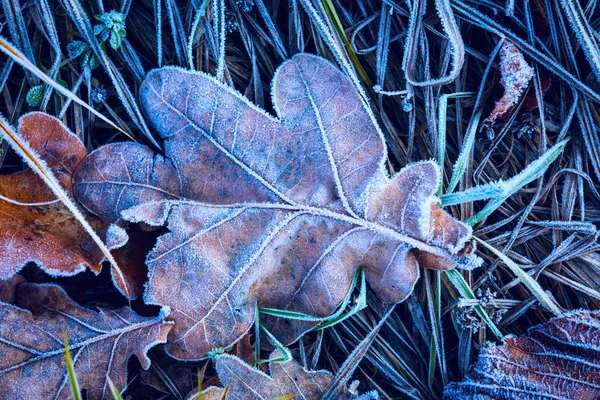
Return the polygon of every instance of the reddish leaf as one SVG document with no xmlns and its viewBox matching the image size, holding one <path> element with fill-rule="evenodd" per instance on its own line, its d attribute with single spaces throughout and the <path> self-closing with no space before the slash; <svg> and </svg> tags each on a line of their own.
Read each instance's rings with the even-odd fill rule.
<svg viewBox="0 0 600 400">
<path fill-rule="evenodd" d="M 10 175 L 0 175 L 0 223 L 0 279 L 6 279 L 13 275 L 28 262 L 34 261 L 51 275 L 72 275 L 89 268 L 98 273 L 101 267 L 98 260 L 82 249 L 81 244 L 88 236 L 79 223 L 46 186 L 42 180 L 31 169 Z M 20 118 L 19 133 L 23 137 L 54 172 L 63 188 L 70 194 L 72 188 L 71 177 L 75 168 L 87 153 L 81 141 L 74 135 L 57 119 L 42 113 L 32 113 Z M 29 206 L 18 203 L 43 203 L 51 202 L 45 205 Z"/>
<path fill-rule="evenodd" d="M 82 308 L 70 299 L 62 289 L 55 285 L 22 284 L 18 290 L 16 307 L 0 302 L 0 399 L 22 399 L 71 398 L 67 375 L 62 339 L 63 331 L 67 333 L 75 370 L 80 387 L 87 390 L 87 399 L 113 399 L 105 377 L 110 378 L 119 390 L 123 390 L 127 383 L 127 361 L 134 353 L 144 368 L 149 368 L 150 362 L 146 355 L 147 350 L 156 344 L 164 343 L 171 325 L 163 321 L 164 315 L 153 318 L 141 317 L 128 307 L 117 310 L 101 309 L 97 312 Z"/>
<path fill-rule="evenodd" d="M 254 320 L 255 306 L 291 310 L 326 318 L 345 298 L 358 265 L 364 267 L 368 282 L 382 302 L 397 303 L 408 297 L 420 272 L 412 248 L 431 254 L 424 264 L 445 268 L 476 261 L 470 243 L 471 228 L 457 221 L 438 208 L 437 189 L 439 171 L 434 162 L 412 164 L 390 179 L 384 171 L 385 149 L 382 134 L 350 81 L 327 61 L 311 55 L 298 55 L 278 68 L 273 86 L 273 100 L 280 119 L 272 118 L 239 94 L 207 75 L 169 67 L 151 72 L 140 89 L 141 101 L 148 116 L 165 141 L 166 158 L 138 144 L 112 144 L 99 149 L 84 160 L 75 175 L 77 198 L 91 211 L 109 221 L 126 220 L 160 226 L 168 222 L 169 233 L 161 237 L 147 259 L 150 275 L 144 299 L 149 303 L 169 305 L 175 325 L 166 351 L 180 359 L 203 359 L 212 348 L 230 346 L 247 332 Z M 315 324 L 280 320 L 269 327 L 275 335 L 288 344 Z"/>
<path fill-rule="evenodd" d="M 501 119 L 505 118 L 516 106 L 526 90 L 533 75 L 533 70 L 529 65 L 520 51 L 514 44 L 507 40 L 503 41 L 500 51 L 500 61 L 501 83 L 504 88 L 504 93 L 501 99 L 497 101 L 493 110 L 483 123 L 492 124 Z"/>
<path fill-rule="evenodd" d="M 550 398 L 555 399 L 600 399 L 600 312 L 579 310 L 551 320 L 547 323 L 531 328 L 527 336 L 506 338 L 502 346 L 493 345 L 483 348 L 476 363 L 464 381 L 447 385 L 444 394 L 446 399 L 499 399 L 514 400 Z"/>
<path fill-rule="evenodd" d="M 100 272 L 103 255 L 77 220 L 33 171 L 27 170 L 10 175 L 0 175 L 0 228 L 0 279 L 5 279 L 13 275 L 27 263 L 33 261 L 50 274 L 62 276 L 75 274 L 89 268 L 96 273 Z M 26 114 L 20 119 L 19 133 L 47 164 L 67 193 L 72 194 L 72 175 L 76 167 L 88 153 L 82 142 L 57 119 L 41 112 Z M 121 266 L 131 298 L 136 298 L 142 290 L 147 270 L 143 264 L 143 244 L 134 241 L 126 246 L 112 252 Z M 111 231 L 106 227 L 102 227 L 101 221 L 92 215 L 87 214 L 90 224 L 100 231 Z M 124 294 L 124 287 L 118 279 L 116 284 Z M 32 203 L 49 203 L 40 205 L 32 205 Z"/>
</svg>

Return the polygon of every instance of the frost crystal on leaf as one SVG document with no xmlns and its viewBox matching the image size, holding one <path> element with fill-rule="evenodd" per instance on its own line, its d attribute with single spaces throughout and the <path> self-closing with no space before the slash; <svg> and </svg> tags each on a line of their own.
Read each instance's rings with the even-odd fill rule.
<svg viewBox="0 0 600 400">
<path fill-rule="evenodd" d="M 209 75 L 170 67 L 152 71 L 141 86 L 141 103 L 152 124 L 165 141 L 165 157 L 135 143 L 105 145 L 87 157 L 76 172 L 74 192 L 83 205 L 109 223 L 122 219 L 157 226 L 167 225 L 170 232 L 162 236 L 148 256 L 149 278 L 144 299 L 149 303 L 170 306 L 175 323 L 166 350 L 177 359 L 204 359 L 212 348 L 230 346 L 246 333 L 254 321 L 255 306 L 305 313 L 322 319 L 333 313 L 346 296 L 358 266 L 363 267 L 368 283 L 382 302 L 397 303 L 408 297 L 419 274 L 419 266 L 443 269 L 475 262 L 470 228 L 441 210 L 436 196 L 439 174 L 436 163 L 429 161 L 409 165 L 390 179 L 383 170 L 386 153 L 382 135 L 350 80 L 326 60 L 303 53 L 284 63 L 276 72 L 272 88 L 273 102 L 278 115 L 276 119 Z M 265 323 L 277 338 L 289 344 L 316 323 L 266 318 Z"/>
</svg>

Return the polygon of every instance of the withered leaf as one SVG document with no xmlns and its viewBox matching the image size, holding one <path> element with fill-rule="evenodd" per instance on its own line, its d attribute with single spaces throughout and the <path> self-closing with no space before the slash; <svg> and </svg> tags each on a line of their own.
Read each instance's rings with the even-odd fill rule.
<svg viewBox="0 0 600 400">
<path fill-rule="evenodd" d="M 346 296 L 357 268 L 362 265 L 371 288 L 386 303 L 398 303 L 409 295 L 420 272 L 413 248 L 429 254 L 421 265 L 452 269 L 457 263 L 475 263 L 470 228 L 439 209 L 436 194 L 439 176 L 437 164 L 429 161 L 409 165 L 390 179 L 384 169 L 386 150 L 381 132 L 350 80 L 323 58 L 302 54 L 284 63 L 277 71 L 273 85 L 273 99 L 279 118 L 271 117 L 238 93 L 206 74 L 167 67 L 150 73 L 140 89 L 141 102 L 152 124 L 164 139 L 166 158 L 139 144 L 110 144 L 95 151 L 82 162 L 75 175 L 75 195 L 90 211 L 111 222 L 121 219 L 159 226 L 167 223 L 170 233 L 163 235 L 147 258 L 149 281 L 144 295 L 147 303 L 169 305 L 175 325 L 167 345 L 168 354 L 181 359 L 201 359 L 213 348 L 230 346 L 247 332 L 254 320 L 255 305 L 299 312 L 321 317 L 329 316 Z M 269 329 L 284 342 L 290 343 L 315 324 L 278 319 L 269 323 Z"/>
<path fill-rule="evenodd" d="M 327 371 L 309 371 L 303 368 L 293 359 L 283 362 L 269 362 L 270 375 L 250 366 L 236 356 L 223 354 L 216 360 L 216 368 L 219 379 L 224 387 L 229 386 L 225 396 L 225 400 L 262 399 L 276 399 L 284 397 L 294 399 L 319 399 L 327 390 L 333 381 L 333 375 Z M 211 387 L 203 391 L 203 400 L 220 400 L 225 392 L 225 388 Z M 187 396 L 189 400 L 198 398 L 197 393 Z M 280 352 L 276 351 L 270 357 L 274 358 L 280 356 Z"/>
<path fill-rule="evenodd" d="M 7 280 L 0 280 L 0 302 L 11 303 L 15 302 L 16 291 L 18 286 L 26 282 L 26 279 L 22 275 L 16 274 Z"/>
<path fill-rule="evenodd" d="M 144 368 L 149 368 L 150 362 L 146 355 L 147 350 L 156 344 L 164 343 L 172 325 L 164 321 L 163 313 L 158 317 L 150 318 L 140 316 L 128 307 L 114 310 L 100 308 L 97 312 L 78 306 L 59 286 L 48 284 L 22 284 L 17 291 L 17 306 L 0 303 L 0 399 L 22 399 L 71 398 L 64 353 L 63 332 L 67 333 L 76 375 L 81 388 L 87 390 L 88 399 L 112 398 L 106 378 L 110 378 L 120 391 L 127 385 L 127 361 L 134 353 Z"/>
<path fill-rule="evenodd" d="M 444 391 L 445 399 L 490 399 L 517 400 L 546 398 L 551 399 L 600 399 L 600 311 L 577 310 L 530 329 L 527 336 L 518 337 L 510 336 L 505 339 L 503 345 L 490 345 L 482 349 L 478 359 L 464 381 L 449 384 Z"/>
<path fill-rule="evenodd" d="M 80 246 L 88 236 L 84 229 L 63 204 L 59 202 L 40 177 L 30 169 L 9 175 L 0 175 L 0 245 L 0 279 L 7 279 L 13 275 L 27 263 L 33 261 L 52 275 L 71 275 L 89 268 L 98 273 L 101 267 L 99 262 Z M 19 124 L 19 133 L 23 137 L 54 172 L 62 186 L 68 193 L 72 193 L 72 174 L 79 162 L 87 155 L 87 151 L 80 140 L 65 127 L 59 120 L 44 113 L 32 113 L 21 117 Z"/>
<path fill-rule="evenodd" d="M 60 276 L 73 275 L 88 268 L 96 273 L 100 272 L 103 255 L 93 242 L 80 223 L 56 197 L 39 176 L 30 169 L 9 175 L 0 175 L 0 255 L 0 279 L 8 279 L 28 262 L 34 262 L 51 275 Z M 70 195 L 73 191 L 73 171 L 88 153 L 81 140 L 56 118 L 40 111 L 24 115 L 19 122 L 19 133 L 23 138 L 54 173 L 62 187 Z M 115 281 L 120 290 L 131 298 L 136 298 L 141 292 L 144 283 L 145 269 L 138 250 L 141 246 L 133 240 L 129 245 L 112 251 L 118 261 L 127 282 L 128 294 L 121 282 L 115 275 Z M 86 214 L 90 224 L 100 231 L 109 231 L 94 215 Z"/>
<path fill-rule="evenodd" d="M 484 123 L 490 125 L 506 117 L 514 108 L 519 102 L 526 90 L 533 75 L 533 70 L 527 62 L 519 49 L 510 41 L 504 40 L 500 49 L 500 61 L 501 83 L 504 88 L 504 93 L 501 99 L 497 101 L 494 108 Z"/>
</svg>

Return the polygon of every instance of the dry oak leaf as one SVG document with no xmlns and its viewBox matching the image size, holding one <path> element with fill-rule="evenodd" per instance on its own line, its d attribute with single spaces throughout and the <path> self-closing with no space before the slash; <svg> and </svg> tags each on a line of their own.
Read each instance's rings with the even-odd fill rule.
<svg viewBox="0 0 600 400">
<path fill-rule="evenodd" d="M 73 275 L 88 268 L 97 273 L 102 269 L 100 263 L 80 246 L 89 237 L 81 225 L 57 198 L 36 173 L 30 169 L 9 175 L 0 175 L 0 264 L 0 279 L 8 279 L 29 262 L 34 262 L 51 275 Z M 87 155 L 87 151 L 80 140 L 73 134 L 57 119 L 46 114 L 37 112 L 24 115 L 19 122 L 19 133 L 54 173 L 61 185 L 67 193 L 72 193 L 72 174 L 79 162 Z"/>
<path fill-rule="evenodd" d="M 106 377 L 110 378 L 119 390 L 124 390 L 127 383 L 127 361 L 134 353 L 144 369 L 151 365 L 146 352 L 155 345 L 165 342 L 172 324 L 164 321 L 164 311 L 156 318 L 141 317 L 128 307 L 114 310 L 100 308 L 97 312 L 79 306 L 58 286 L 50 284 L 23 284 L 18 287 L 16 306 L 0 302 L 0 399 L 71 399 L 64 353 L 63 332 L 67 333 L 76 375 L 81 388 L 86 390 L 88 399 L 113 399 Z"/>
<path fill-rule="evenodd" d="M 272 88 L 273 102 L 279 118 L 274 118 L 248 101 L 245 97 L 206 74 L 170 67 L 151 71 L 140 88 L 140 100 L 149 120 L 164 139 L 165 158 L 140 144 L 109 144 L 88 155 L 75 173 L 75 193 L 80 202 L 92 212 L 108 220 L 124 219 L 159 226 L 166 223 L 170 232 L 162 236 L 148 256 L 149 279 L 144 296 L 146 303 L 168 305 L 175 324 L 166 347 L 168 354 L 180 359 L 202 359 L 214 347 L 227 347 L 241 338 L 253 323 L 256 305 L 310 314 L 320 318 L 330 315 L 346 296 L 357 268 L 363 266 L 368 283 L 382 302 L 397 303 L 409 296 L 420 273 L 413 248 L 431 256 L 421 258 L 435 267 L 452 268 L 458 263 L 475 263 L 470 228 L 438 208 L 437 188 L 440 171 L 434 162 L 413 163 L 389 179 L 385 170 L 386 149 L 380 130 L 350 80 L 325 59 L 303 53 L 284 63 L 276 72 Z M 315 324 L 280 319 L 269 322 L 269 329 L 284 342 L 290 343 Z"/>
<path fill-rule="evenodd" d="M 444 399 L 502 400 L 567 399 L 600 399 L 600 311 L 577 310 L 551 320 L 547 323 L 530 328 L 527 336 L 517 337 L 506 337 L 502 346 L 490 345 L 482 349 L 478 359 L 463 382 L 452 383 L 445 388 Z"/>
<path fill-rule="evenodd" d="M 0 279 L 8 279 L 29 262 L 34 262 L 49 274 L 55 276 L 67 276 L 76 274 L 88 268 L 98 274 L 104 257 L 82 226 L 66 207 L 56 197 L 37 174 L 30 169 L 9 175 L 0 175 L 0 259 Z M 67 194 L 73 194 L 72 176 L 75 169 L 88 153 L 80 139 L 75 135 L 58 119 L 42 112 L 35 112 L 24 115 L 19 122 L 19 133 L 23 138 L 52 171 Z M 141 293 L 146 275 L 143 258 L 139 256 L 139 249 L 145 247 L 132 240 L 129 245 L 113 250 L 113 255 L 119 262 L 129 290 L 129 298 L 136 298 Z M 88 213 L 86 217 L 92 226 L 103 232 L 111 232 L 110 228 L 103 227 L 97 218 Z M 116 285 L 126 295 L 124 287 L 117 275 L 113 273 Z"/>
<path fill-rule="evenodd" d="M 221 384 L 229 389 L 218 387 L 210 387 L 202 391 L 202 400 L 221 400 L 278 399 L 282 397 L 292 399 L 304 399 L 309 400 L 320 399 L 331 385 L 334 377 L 329 371 L 308 371 L 301 366 L 293 359 L 283 362 L 269 362 L 270 375 L 252 367 L 237 357 L 229 354 L 223 354 L 216 360 L 216 370 Z M 191 393 L 187 398 L 187 400 L 198 399 L 197 391 Z M 271 358 L 278 357 L 282 354 L 277 351 L 272 354 Z"/>
</svg>

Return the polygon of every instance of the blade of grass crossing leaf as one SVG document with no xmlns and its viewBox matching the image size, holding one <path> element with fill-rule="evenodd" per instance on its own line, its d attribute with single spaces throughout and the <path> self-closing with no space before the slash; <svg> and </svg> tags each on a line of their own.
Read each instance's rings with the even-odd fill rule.
<svg viewBox="0 0 600 400">
<path fill-rule="evenodd" d="M 16 48 L 4 38 L 0 37 L 0 49 L 23 67 L 34 74 L 47 84 L 68 98 L 87 109 L 99 118 L 131 139 L 135 141 L 136 140 L 120 128 L 114 123 L 91 107 L 85 102 L 73 93 L 52 79 L 33 64 Z"/>
<path fill-rule="evenodd" d="M 446 271 L 446 274 L 450 281 L 464 298 L 473 300 L 477 300 L 475 295 L 468 284 L 465 280 L 461 273 L 455 269 Z M 503 340 L 503 335 L 489 316 L 485 310 L 480 304 L 474 306 L 474 309 L 490 329 L 492 332 L 499 340 Z"/>
<path fill-rule="evenodd" d="M 546 170 L 549 166 L 562 152 L 569 139 L 565 139 L 552 147 L 538 159 L 530 163 L 523 171 L 507 181 L 500 183 L 503 189 L 503 193 L 489 202 L 480 212 L 466 221 L 466 223 L 472 226 L 478 223 L 486 218 L 502 204 L 506 199 L 514 194 L 524 186 L 540 177 Z"/>
<path fill-rule="evenodd" d="M 69 210 L 90 236 L 105 256 L 106 260 L 110 263 L 121 280 L 125 289 L 125 294 L 130 298 L 128 287 L 121 270 L 110 251 L 97 234 L 80 211 L 73 201 L 60 185 L 53 173 L 46 164 L 35 152 L 23 138 L 16 132 L 13 129 L 4 118 L 0 114 L 0 131 L 7 141 L 13 148 L 26 162 L 31 169 L 38 174 L 55 195 Z"/>
<path fill-rule="evenodd" d="M 343 43 L 346 50 L 353 64 L 365 85 L 372 88 L 372 82 L 361 64 L 346 34 L 342 24 L 331 0 L 321 0 L 326 13 Z"/>
<path fill-rule="evenodd" d="M 445 193 L 452 193 L 460 181 L 467 168 L 469 162 L 469 158 L 474 146 L 477 130 L 482 112 L 480 109 L 473 117 L 467 130 L 467 134 L 463 141 L 462 149 L 454 165 L 451 180 Z"/>
<path fill-rule="evenodd" d="M 267 359 L 265 360 L 258 359 L 256 363 L 275 362 L 287 362 L 292 358 L 291 354 L 287 348 L 280 342 L 261 324 L 259 324 L 260 328 L 267 336 L 269 340 L 280 352 L 282 356 Z"/>
<path fill-rule="evenodd" d="M 439 100 L 438 113 L 438 164 L 443 174 L 446 149 L 446 129 L 447 115 L 448 99 L 453 98 L 461 98 L 470 96 L 476 94 L 473 92 L 460 92 L 456 93 L 442 95 Z M 442 195 L 443 177 L 440 180 L 438 190 L 438 194 Z"/>
<path fill-rule="evenodd" d="M 119 391 L 114 384 L 108 375 L 106 376 L 108 384 L 114 399 L 117 400 L 123 400 L 123 399 Z"/>
<path fill-rule="evenodd" d="M 560 308 L 544 291 L 536 280 L 535 280 L 506 255 L 484 241 L 474 236 L 475 240 L 489 250 L 495 255 L 502 260 L 504 264 L 510 268 L 513 273 L 517 276 L 530 291 L 540 302 L 540 303 L 557 316 L 562 314 L 563 312 Z"/>
<path fill-rule="evenodd" d="M 342 321 L 355 314 L 366 307 L 366 287 L 364 271 L 359 268 L 355 274 L 349 290 L 344 300 L 335 313 L 325 318 L 317 317 L 310 315 L 291 311 L 268 308 L 258 308 L 259 312 L 264 314 L 286 319 L 290 319 L 313 322 L 320 322 L 322 323 L 312 330 L 320 330 L 334 325 Z M 351 299 L 351 296 L 358 282 L 359 276 L 361 280 L 361 289 L 355 305 L 349 312 L 345 313 L 344 312 Z"/>
<path fill-rule="evenodd" d="M 73 396 L 73 400 L 82 400 L 80 387 L 79 386 L 75 372 L 68 344 L 68 340 L 66 331 L 63 331 L 63 337 L 65 352 L 65 356 L 71 392 Z"/>
</svg>

